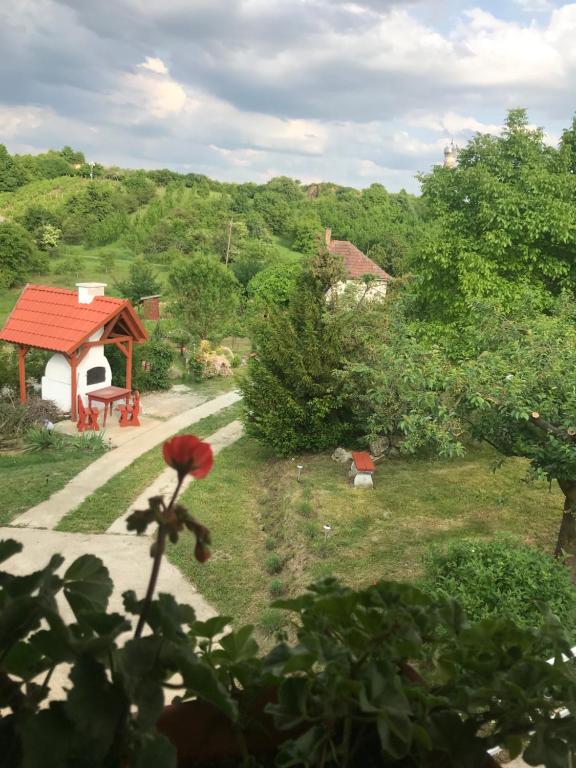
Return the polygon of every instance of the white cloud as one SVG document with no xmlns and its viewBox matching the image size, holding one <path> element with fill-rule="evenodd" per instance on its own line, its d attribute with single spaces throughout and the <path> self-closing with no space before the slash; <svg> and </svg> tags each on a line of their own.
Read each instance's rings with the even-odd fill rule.
<svg viewBox="0 0 576 768">
<path fill-rule="evenodd" d="M 40 127 L 53 117 L 53 113 L 48 109 L 34 107 L 12 106 L 7 106 L 0 105 L 0 140 L 9 138 L 16 137 L 22 132 L 36 129 Z"/>
<path fill-rule="evenodd" d="M 158 77 L 141 73 L 129 73 L 124 76 L 120 89 L 111 97 L 114 102 L 131 105 L 134 111 L 134 119 L 137 123 L 148 115 L 154 118 L 166 118 L 183 111 L 187 101 L 186 93 L 183 87 L 174 80 L 168 77 Z"/>
<path fill-rule="evenodd" d="M 144 62 L 138 65 L 141 68 L 149 70 L 158 74 L 164 75 L 168 74 L 168 70 L 166 66 L 162 60 L 158 58 L 147 56 Z"/>
</svg>

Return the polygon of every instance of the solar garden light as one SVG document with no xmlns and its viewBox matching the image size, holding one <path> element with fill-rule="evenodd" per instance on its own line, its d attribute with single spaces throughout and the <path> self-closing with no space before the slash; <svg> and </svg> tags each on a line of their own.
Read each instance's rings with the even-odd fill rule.
<svg viewBox="0 0 576 768">
<path fill-rule="evenodd" d="M 323 525 L 324 537 L 325 541 L 326 541 L 330 533 L 331 533 L 332 527 L 330 524 L 325 524 Z"/>
<path fill-rule="evenodd" d="M 303 469 L 303 465 L 299 464 L 297 466 L 297 481 L 300 482 L 301 480 L 301 473 Z"/>
</svg>

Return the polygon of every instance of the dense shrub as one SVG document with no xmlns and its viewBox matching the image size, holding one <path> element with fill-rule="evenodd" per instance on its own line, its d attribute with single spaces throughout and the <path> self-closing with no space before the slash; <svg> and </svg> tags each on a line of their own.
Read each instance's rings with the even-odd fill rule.
<svg viewBox="0 0 576 768">
<path fill-rule="evenodd" d="M 18 224 L 7 222 L 0 224 L 0 287 L 16 287 L 24 283 L 29 274 L 35 271 L 41 271 L 47 267 L 46 259 L 37 251 L 35 243 L 29 232 Z"/>
<path fill-rule="evenodd" d="M 576 632 L 576 588 L 571 582 L 568 568 L 559 561 L 540 551 L 506 538 L 500 538 L 492 541 L 464 539 L 452 543 L 445 549 L 434 548 L 428 554 L 425 560 L 424 588 L 436 596 L 446 595 L 459 601 L 471 620 L 505 616 L 522 626 L 538 626 L 542 624 L 544 607 L 549 608 L 561 621 L 566 630 Z"/>
<path fill-rule="evenodd" d="M 281 572 L 283 568 L 283 563 L 281 558 L 277 553 L 273 553 L 266 558 L 265 563 L 266 571 L 270 574 L 276 574 Z"/>
<path fill-rule="evenodd" d="M 286 587 L 284 583 L 281 579 L 273 579 L 270 583 L 269 588 L 269 592 L 272 597 L 279 597 L 283 595 L 286 591 Z"/>
<path fill-rule="evenodd" d="M 43 426 L 34 426 L 26 432 L 24 439 L 24 443 L 27 451 L 31 452 L 35 452 L 62 447 L 63 439 L 61 435 L 50 429 L 47 429 Z"/>
<path fill-rule="evenodd" d="M 64 418 L 63 414 L 52 401 L 48 401 L 37 398 L 30 398 L 26 404 L 7 402 L 0 402 L 0 445 L 4 440 L 8 441 L 21 436 L 34 427 L 42 426 L 46 419 L 54 423 Z"/>
<path fill-rule="evenodd" d="M 272 636 L 278 633 L 287 624 L 287 616 L 279 610 L 271 608 L 262 612 L 260 619 L 260 628 L 265 636 Z"/>
</svg>

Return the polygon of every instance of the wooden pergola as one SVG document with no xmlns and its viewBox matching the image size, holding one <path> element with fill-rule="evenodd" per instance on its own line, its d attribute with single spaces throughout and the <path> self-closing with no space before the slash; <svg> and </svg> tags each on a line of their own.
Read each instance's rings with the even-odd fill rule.
<svg viewBox="0 0 576 768">
<path fill-rule="evenodd" d="M 115 345 L 126 358 L 126 388 L 131 390 L 133 345 L 147 340 L 147 332 L 134 309 L 127 300 L 97 295 L 89 302 L 79 302 L 77 291 L 27 284 L 0 333 L 0 339 L 15 345 L 18 350 L 20 401 L 26 403 L 26 355 L 31 348 L 38 348 L 60 354 L 66 359 L 70 367 L 71 400 L 70 405 L 71 418 L 76 420 L 77 402 L 77 368 L 92 348 L 98 346 Z M 102 335 L 96 340 L 89 339 L 100 331 Z"/>
</svg>

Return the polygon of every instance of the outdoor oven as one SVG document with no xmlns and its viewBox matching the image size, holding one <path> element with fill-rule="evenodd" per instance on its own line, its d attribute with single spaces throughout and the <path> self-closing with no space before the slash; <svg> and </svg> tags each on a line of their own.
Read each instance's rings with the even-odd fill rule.
<svg viewBox="0 0 576 768">
<path fill-rule="evenodd" d="M 72 386 L 71 377 L 72 368 L 64 355 L 57 353 L 50 358 L 46 366 L 45 373 L 42 379 L 42 399 L 54 401 L 59 408 L 66 412 L 70 411 Z M 87 402 L 86 395 L 91 391 L 111 385 L 112 377 L 110 365 L 104 353 L 104 346 L 95 346 L 89 348 L 88 352 L 76 368 L 77 384 L 77 394 L 81 396 L 85 405 Z M 90 304 L 95 296 L 104 295 L 105 283 L 77 283 L 78 304 Z M 102 336 L 104 328 L 100 328 L 87 341 L 97 341 Z"/>
</svg>

